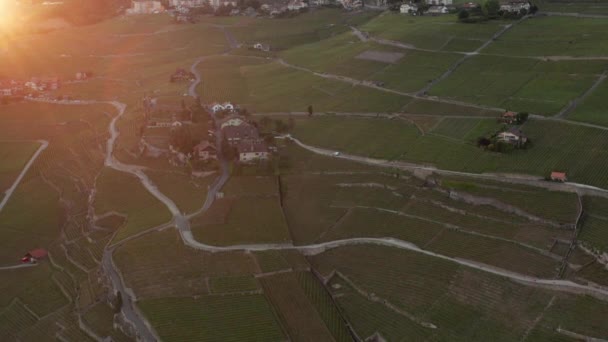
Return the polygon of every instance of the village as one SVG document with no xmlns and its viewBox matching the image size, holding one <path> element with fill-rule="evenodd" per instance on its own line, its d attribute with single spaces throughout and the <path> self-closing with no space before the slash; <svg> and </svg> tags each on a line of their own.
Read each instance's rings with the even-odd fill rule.
<svg viewBox="0 0 608 342">
<path fill-rule="evenodd" d="M 10 78 L 0 79 L 0 101 L 5 104 L 10 102 L 19 101 L 24 99 L 35 99 L 60 100 L 64 98 L 53 98 L 50 94 L 50 92 L 60 89 L 63 84 L 83 82 L 91 78 L 94 74 L 90 71 L 79 71 L 74 74 L 73 78 L 65 80 L 61 80 L 60 78 L 55 76 L 51 77 L 47 76 L 43 77 L 32 77 L 27 81 Z"/>
</svg>

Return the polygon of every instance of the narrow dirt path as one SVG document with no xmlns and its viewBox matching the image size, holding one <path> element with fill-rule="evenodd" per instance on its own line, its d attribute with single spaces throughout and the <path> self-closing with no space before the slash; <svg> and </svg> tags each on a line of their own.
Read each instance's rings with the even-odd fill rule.
<svg viewBox="0 0 608 342">
<path fill-rule="evenodd" d="M 21 172 L 13 184 L 10 188 L 6 190 L 4 196 L 0 202 L 0 213 L 8 201 L 28 171 L 31 167 L 34 162 L 39 156 L 49 145 L 48 141 L 44 140 L 37 140 L 41 145 L 26 164 Z"/>
<path fill-rule="evenodd" d="M 608 71 L 604 71 L 600 77 L 593 83 L 591 87 L 580 96 L 571 101 L 566 107 L 561 110 L 558 114 L 553 117 L 557 118 L 562 118 L 568 115 L 572 111 L 577 108 L 578 105 L 582 102 L 590 95 L 605 81 L 608 76 Z"/>
</svg>

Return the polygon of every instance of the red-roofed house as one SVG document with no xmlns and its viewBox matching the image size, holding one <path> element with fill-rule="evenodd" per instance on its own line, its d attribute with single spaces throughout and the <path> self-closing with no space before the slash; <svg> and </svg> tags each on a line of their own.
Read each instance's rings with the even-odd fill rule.
<svg viewBox="0 0 608 342">
<path fill-rule="evenodd" d="M 517 121 L 517 113 L 511 111 L 507 111 L 501 115 L 501 121 L 508 124 L 511 124 Z"/>
<path fill-rule="evenodd" d="M 200 143 L 195 146 L 194 146 L 193 150 L 194 154 L 194 157 L 200 160 L 204 160 L 205 161 L 211 159 L 217 159 L 217 154 L 216 147 L 212 144 L 207 141 L 201 141 Z"/>
<path fill-rule="evenodd" d="M 38 261 L 47 257 L 48 253 L 45 249 L 38 248 L 30 251 L 24 255 L 24 256 L 21 260 L 22 262 L 27 263 L 34 263 Z"/>
<path fill-rule="evenodd" d="M 562 182 L 566 182 L 567 180 L 566 173 L 564 172 L 551 172 L 550 177 L 551 180 L 553 181 Z"/>
</svg>

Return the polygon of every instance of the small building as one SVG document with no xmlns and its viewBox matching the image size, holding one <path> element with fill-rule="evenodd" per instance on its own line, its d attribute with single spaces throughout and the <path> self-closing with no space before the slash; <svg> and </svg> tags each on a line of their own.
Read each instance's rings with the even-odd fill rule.
<svg viewBox="0 0 608 342">
<path fill-rule="evenodd" d="M 426 3 L 429 5 L 440 5 L 442 6 L 453 5 L 453 0 L 426 0 Z"/>
<path fill-rule="evenodd" d="M 232 112 L 237 108 L 231 103 L 229 102 L 225 102 L 221 104 L 219 103 L 214 103 L 209 107 L 212 112 L 215 113 L 226 111 Z"/>
<path fill-rule="evenodd" d="M 193 148 L 193 157 L 194 157 L 200 160 L 206 161 L 212 159 L 217 159 L 217 149 L 213 144 L 208 141 L 202 141 Z"/>
<path fill-rule="evenodd" d="M 449 13 L 449 11 L 447 7 L 442 5 L 433 5 L 432 7 L 431 5 L 427 11 L 427 13 L 432 14 L 445 14 Z"/>
<path fill-rule="evenodd" d="M 244 163 L 250 163 L 267 160 L 270 158 L 270 152 L 267 145 L 263 140 L 259 139 L 248 139 L 240 142 L 237 146 L 238 158 L 239 162 Z"/>
<path fill-rule="evenodd" d="M 77 72 L 75 75 L 75 79 L 80 81 L 85 80 L 87 80 L 89 77 L 89 73 L 85 72 Z"/>
<path fill-rule="evenodd" d="M 293 0 L 288 3 L 287 8 L 290 11 L 298 11 L 300 10 L 308 7 L 308 3 L 305 2 L 300 0 Z"/>
<path fill-rule="evenodd" d="M 254 49 L 267 52 L 270 51 L 270 46 L 265 44 L 259 43 L 260 42 L 256 43 L 253 46 Z"/>
<path fill-rule="evenodd" d="M 157 0 L 132 0 L 131 8 L 127 9 L 126 12 L 127 15 L 145 14 L 149 14 L 160 13 L 164 11 L 164 8 L 161 2 Z"/>
<path fill-rule="evenodd" d="M 409 14 L 414 13 L 418 11 L 418 6 L 414 4 L 402 4 L 400 7 L 400 13 L 407 14 Z"/>
<path fill-rule="evenodd" d="M 238 126 L 227 126 L 222 129 L 223 135 L 228 144 L 232 146 L 237 146 L 241 141 L 255 139 L 259 139 L 259 134 L 257 129 L 253 126 L 249 124 L 242 124 Z"/>
<path fill-rule="evenodd" d="M 512 127 L 507 130 L 499 133 L 497 136 L 497 140 L 503 142 L 509 143 L 515 145 L 522 145 L 526 143 L 528 139 L 526 135 L 517 127 Z"/>
<path fill-rule="evenodd" d="M 20 259 L 24 263 L 35 263 L 39 260 L 41 260 L 47 257 L 48 253 L 45 249 L 39 248 L 30 251 L 24 255 L 25 256 Z"/>
<path fill-rule="evenodd" d="M 183 81 L 192 81 L 196 79 L 195 75 L 191 72 L 181 68 L 179 68 L 171 75 L 170 80 L 170 82 Z"/>
<path fill-rule="evenodd" d="M 479 4 L 477 3 L 472 2 L 468 2 L 463 4 L 462 3 L 462 8 L 469 10 L 472 9 L 479 7 Z"/>
<path fill-rule="evenodd" d="M 508 124 L 512 124 L 516 122 L 517 120 L 517 113 L 511 111 L 507 111 L 503 113 L 500 118 L 500 121 Z"/>
<path fill-rule="evenodd" d="M 531 7 L 530 2 L 527 0 L 503 0 L 505 1 L 500 1 L 500 10 L 506 12 L 518 13 L 519 12 L 523 9 L 527 11 L 529 11 Z"/>
<path fill-rule="evenodd" d="M 552 181 L 561 182 L 566 182 L 567 180 L 566 173 L 564 172 L 554 172 L 556 171 L 552 172 L 551 171 L 550 178 Z"/>
</svg>

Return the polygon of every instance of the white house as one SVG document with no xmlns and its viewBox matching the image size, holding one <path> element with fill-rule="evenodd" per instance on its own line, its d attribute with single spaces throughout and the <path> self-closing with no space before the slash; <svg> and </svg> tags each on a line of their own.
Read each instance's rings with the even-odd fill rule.
<svg viewBox="0 0 608 342">
<path fill-rule="evenodd" d="M 258 50 L 265 51 L 269 51 L 270 49 L 270 47 L 268 45 L 264 44 L 258 42 L 253 45 L 253 48 Z"/>
<path fill-rule="evenodd" d="M 529 11 L 531 7 L 531 6 L 528 0 L 508 0 L 506 1 L 501 1 L 500 4 L 500 9 L 501 11 L 518 13 L 523 9 L 527 11 Z"/>
<path fill-rule="evenodd" d="M 125 12 L 129 15 L 140 14 L 146 14 L 159 13 L 164 11 L 164 7 L 162 6 L 161 1 L 153 0 L 132 0 L 132 7 Z"/>
<path fill-rule="evenodd" d="M 266 144 L 263 140 L 257 139 L 252 139 L 240 142 L 237 147 L 239 162 L 244 163 L 250 163 L 258 161 L 267 160 L 270 158 L 270 153 L 268 148 Z"/>
<path fill-rule="evenodd" d="M 446 6 L 449 5 L 453 5 L 453 0 L 426 0 L 426 3 L 429 5 L 442 5 Z"/>
<path fill-rule="evenodd" d="M 301 9 L 309 7 L 308 6 L 308 4 L 302 1 L 298 0 L 293 0 L 289 2 L 287 6 L 287 9 L 291 11 L 297 11 Z"/>
<path fill-rule="evenodd" d="M 427 12 L 427 13 L 432 14 L 446 14 L 450 12 L 446 6 L 442 6 L 436 5 L 438 6 L 430 6 Z"/>
<path fill-rule="evenodd" d="M 418 9 L 417 5 L 413 4 L 402 4 L 400 7 L 400 13 L 406 14 L 416 12 L 418 11 Z"/>
<path fill-rule="evenodd" d="M 525 134 L 519 129 L 515 127 L 511 127 L 509 130 L 501 132 L 497 136 L 498 141 L 504 142 L 516 145 L 524 144 L 527 142 L 527 138 Z"/>
<path fill-rule="evenodd" d="M 226 102 L 222 104 L 218 103 L 215 103 L 210 106 L 211 111 L 214 113 L 216 113 L 222 111 L 234 111 L 235 107 L 234 105 L 229 102 Z"/>
</svg>

